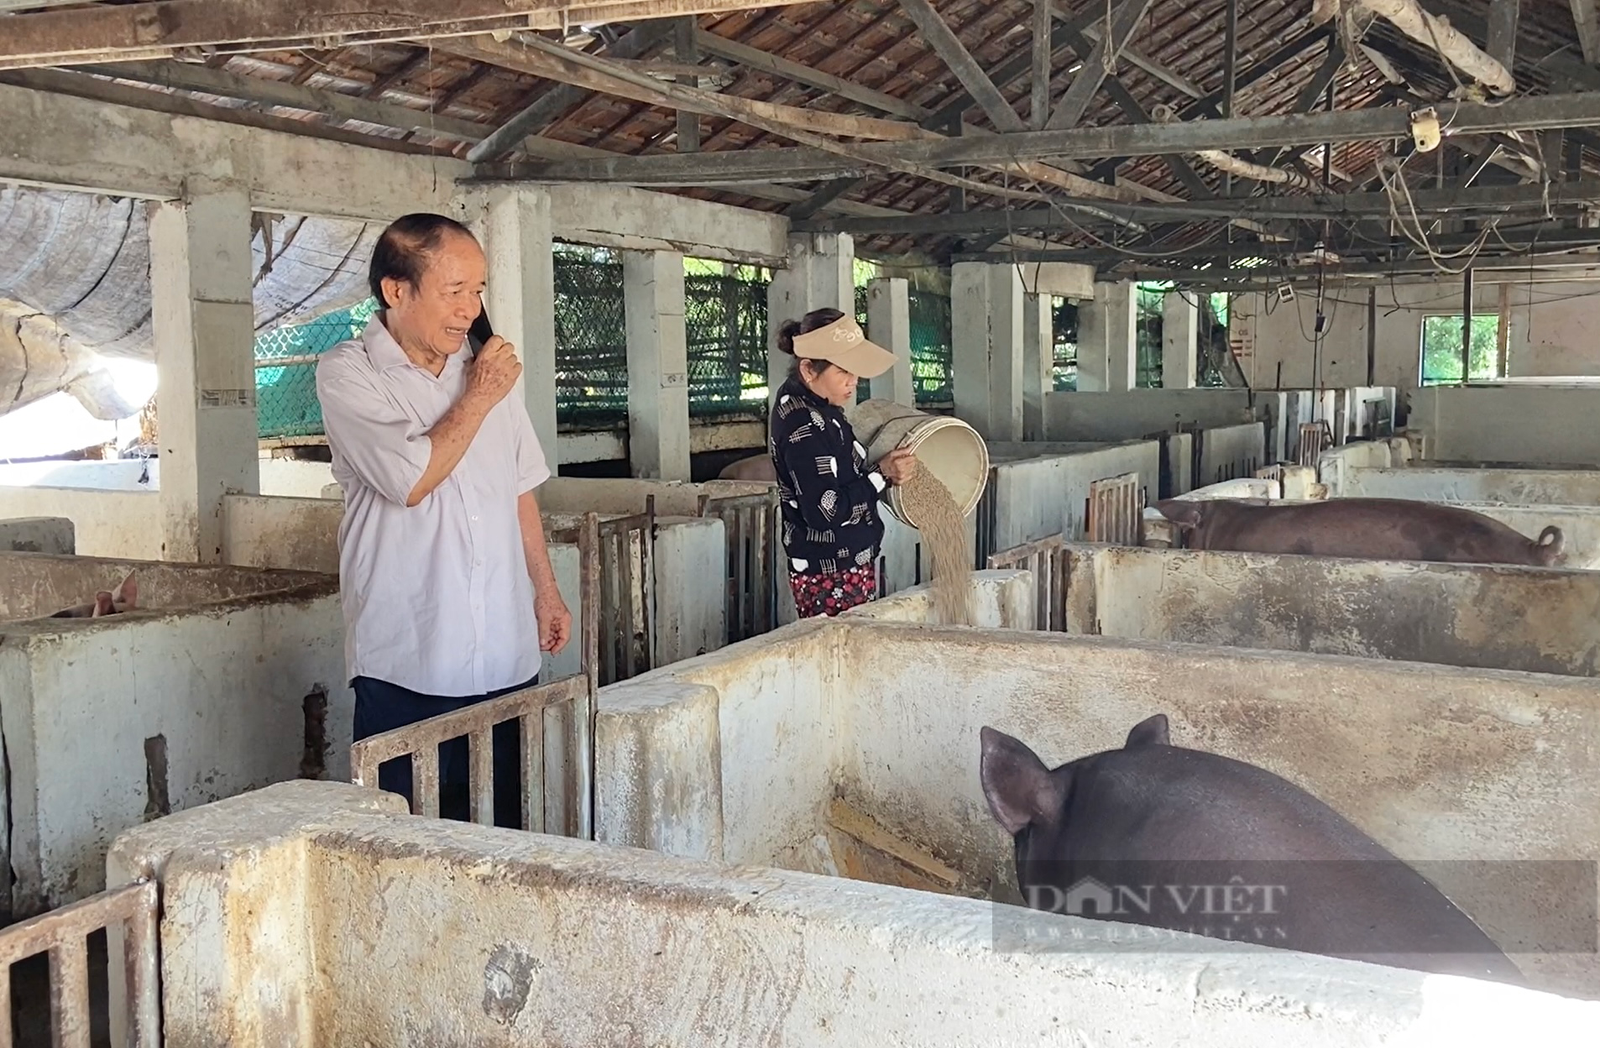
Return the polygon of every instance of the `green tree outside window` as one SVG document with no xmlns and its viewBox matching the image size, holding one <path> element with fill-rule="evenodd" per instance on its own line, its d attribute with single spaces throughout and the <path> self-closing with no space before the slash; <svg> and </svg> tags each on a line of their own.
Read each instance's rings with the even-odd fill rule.
<svg viewBox="0 0 1600 1048">
<path fill-rule="evenodd" d="M 1429 316 L 1424 318 L 1421 351 L 1421 385 L 1453 384 L 1462 382 L 1462 314 Z M 1482 381 L 1500 378 L 1497 345 L 1499 319 L 1496 314 L 1476 314 L 1472 316 L 1471 328 L 1469 381 Z"/>
</svg>

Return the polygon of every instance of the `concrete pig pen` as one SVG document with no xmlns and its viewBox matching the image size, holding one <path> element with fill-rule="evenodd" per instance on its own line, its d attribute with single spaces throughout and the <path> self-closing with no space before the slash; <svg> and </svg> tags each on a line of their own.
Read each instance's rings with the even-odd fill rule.
<svg viewBox="0 0 1600 1048">
<path fill-rule="evenodd" d="M 979 728 L 986 723 L 1024 739 L 1051 765 L 1121 744 L 1132 725 L 1158 711 L 1171 717 L 1173 741 L 1260 764 L 1313 792 L 1406 860 L 1600 859 L 1600 682 L 1588 679 L 992 629 L 948 629 L 849 615 L 830 621 L 808 621 L 601 691 L 596 746 L 599 839 L 693 858 L 916 885 L 949 894 L 1018 903 L 1009 840 L 988 812 L 978 778 Z M 1600 997 L 1600 965 L 1591 953 L 1542 951 L 1552 931 L 1539 925 L 1537 900 L 1496 880 L 1497 870 L 1428 870 L 1542 988 Z M 864 871 L 852 871 L 832 812 L 843 803 L 925 858 L 913 861 L 913 878 L 892 863 L 855 860 Z M 954 877 L 943 885 L 927 874 L 941 865 Z"/>
<path fill-rule="evenodd" d="M 1447 502 L 1502 503 L 1524 505 L 1600 506 L 1600 472 L 1587 470 L 1486 469 L 1430 467 L 1426 463 L 1400 468 L 1350 468 L 1343 471 L 1342 482 L 1329 490 L 1337 496 L 1413 499 Z"/>
<path fill-rule="evenodd" d="M 1069 544 L 1066 548 L 1066 632 L 1124 638 L 1161 640 L 1594 677 L 1600 657 L 1600 573 L 1588 571 L 1190 550 Z"/>
<path fill-rule="evenodd" d="M 985 560 L 989 554 L 1057 534 L 1080 538 L 1085 535 L 1087 498 L 1093 481 L 1136 472 L 1150 502 L 1156 501 L 1161 471 L 1161 444 L 1150 439 L 1107 444 L 1052 442 L 1001 443 L 994 446 L 989 484 L 972 517 L 976 526 L 977 553 Z"/>
<path fill-rule="evenodd" d="M 16 881 L 0 897 L 0 909 L 19 917 L 77 900 L 101 889 L 104 852 L 117 832 L 149 818 L 301 775 L 347 778 L 353 695 L 346 686 L 341 617 L 335 580 L 318 574 L 0 552 L 0 733 L 5 755 L 0 868 L 11 869 Z M 132 568 L 139 585 L 138 609 L 98 619 L 40 618 L 93 598 L 95 590 L 113 588 Z"/>
<path fill-rule="evenodd" d="M 1526 989 L 1289 953 L 1247 944 L 1187 939 L 1164 954 L 1113 936 L 1108 923 L 994 907 L 990 903 L 772 869 L 733 867 L 636 850 L 399 815 L 399 799 L 336 783 L 289 783 L 154 822 L 122 835 L 107 861 L 109 878 L 160 877 L 163 1036 L 168 1048 L 422 1044 L 504 1046 L 672 1045 L 681 1048 L 774 1045 L 880 1048 L 884 1046 L 1069 1045 L 1124 1048 L 1180 1044 L 1197 1048 L 1339 1048 L 1504 1043 L 1581 1044 L 1600 1022 L 1600 1004 Z M 995 949 L 996 921 L 1082 943 L 1070 952 L 1019 952 Z"/>
</svg>

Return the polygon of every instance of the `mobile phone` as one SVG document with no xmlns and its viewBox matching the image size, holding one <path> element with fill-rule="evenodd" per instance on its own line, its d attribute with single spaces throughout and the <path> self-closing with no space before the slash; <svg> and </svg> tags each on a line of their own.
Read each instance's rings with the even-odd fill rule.
<svg viewBox="0 0 1600 1048">
<path fill-rule="evenodd" d="M 482 309 L 472 324 L 467 335 L 471 356 L 475 358 L 489 338 L 493 337 L 494 333 L 488 319 L 486 309 Z"/>
</svg>

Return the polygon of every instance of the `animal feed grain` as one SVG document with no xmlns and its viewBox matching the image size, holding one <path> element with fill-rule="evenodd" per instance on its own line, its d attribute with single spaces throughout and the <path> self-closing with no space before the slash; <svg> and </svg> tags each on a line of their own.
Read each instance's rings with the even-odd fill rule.
<svg viewBox="0 0 1600 1048">
<path fill-rule="evenodd" d="M 928 552 L 931 563 L 935 621 L 947 625 L 971 625 L 971 618 L 968 600 L 971 568 L 962 514 L 949 489 L 918 460 L 913 458 L 914 468 L 901 486 L 900 501 L 907 516 L 917 524 L 921 536 L 923 549 Z"/>
</svg>

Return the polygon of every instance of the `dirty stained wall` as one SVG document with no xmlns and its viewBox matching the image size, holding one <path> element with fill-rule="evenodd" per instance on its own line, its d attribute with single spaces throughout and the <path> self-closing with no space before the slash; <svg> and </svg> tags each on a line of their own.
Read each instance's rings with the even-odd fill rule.
<svg viewBox="0 0 1600 1048">
<path fill-rule="evenodd" d="M 347 780 L 353 695 L 346 685 L 342 630 L 336 585 L 323 576 L 0 553 L 0 591 L 9 601 L 7 615 L 49 613 L 119 582 L 131 566 L 138 571 L 141 609 L 96 619 L 38 619 L 0 624 L 0 726 L 6 758 L 9 831 L 0 842 L 16 880 L 7 899 L 16 917 L 66 904 L 101 889 L 104 852 L 116 833 L 152 817 L 301 775 Z"/>
<path fill-rule="evenodd" d="M 1600 574 L 1588 571 L 1147 548 L 1073 546 L 1068 549 L 1067 632 L 1120 637 L 1317 653 L 1582 676 L 1595 676 L 1600 655 Z"/>
<path fill-rule="evenodd" d="M 1217 941 L 1183 940 L 1196 949 L 1162 953 L 1115 940 L 1104 922 L 1006 909 L 1006 927 L 1054 934 L 1084 947 L 1056 952 L 997 952 L 995 913 L 986 903 L 864 884 L 850 887 L 776 870 L 722 867 L 568 840 L 407 817 L 373 803 L 381 794 L 339 785 L 296 782 L 141 827 L 121 838 L 107 865 L 117 876 L 163 870 L 164 1040 L 175 1048 L 314 1043 L 339 1048 L 394 1043 L 581 1046 L 622 1043 L 716 1046 L 754 1044 L 903 1045 L 1092 1044 L 1114 1048 L 1173 1043 L 1244 1048 L 1466 1043 L 1472 1036 L 1542 1040 L 1594 1025 L 1600 1005 L 1499 986 Z"/>
<path fill-rule="evenodd" d="M 1130 727 L 1155 713 L 1167 713 L 1175 742 L 1258 764 L 1308 789 L 1406 861 L 1600 858 L 1600 682 L 1591 679 L 1041 633 L 941 628 L 847 617 L 828 623 L 808 623 L 600 691 L 601 822 L 612 829 L 611 843 L 660 847 L 626 834 L 688 822 L 698 835 L 670 842 L 676 854 L 823 872 L 815 845 L 829 800 L 837 794 L 896 835 L 958 869 L 964 893 L 1017 902 L 1010 840 L 990 816 L 978 777 L 979 729 L 987 724 L 1023 739 L 1051 766 L 1122 744 Z M 1600 966 L 1592 955 L 1540 952 L 1566 930 L 1542 922 L 1538 900 L 1504 883 L 1527 872 L 1466 864 L 1429 872 L 1546 986 L 1600 996 Z M 811 688 L 791 688 L 789 671 L 803 662 L 823 675 Z M 719 747 L 685 745 L 705 735 L 714 714 Z M 704 785 L 720 773 L 720 813 Z M 721 854 L 693 850 L 720 838 Z M 801 755 L 790 744 L 798 735 L 808 744 Z M 720 700 L 708 709 L 707 686 Z"/>
<path fill-rule="evenodd" d="M 1352 468 L 1345 471 L 1340 496 L 1349 497 L 1402 498 L 1449 502 L 1492 502 L 1526 505 L 1549 503 L 1566 506 L 1600 506 L 1600 472 L 1583 470 L 1433 467 L 1424 464 L 1403 468 L 1379 469 Z"/>
</svg>

